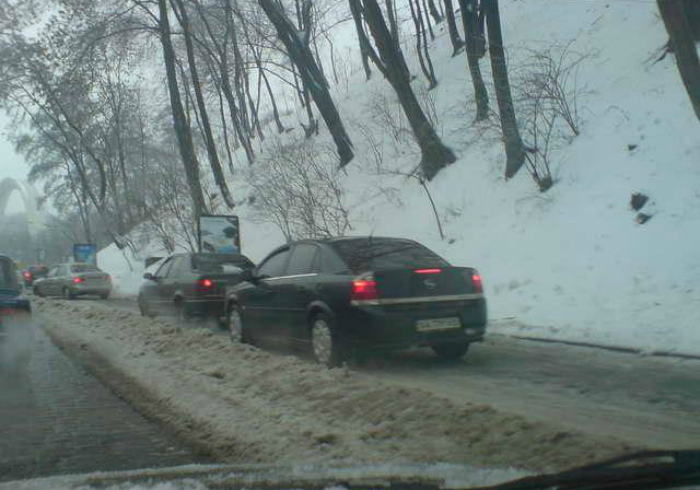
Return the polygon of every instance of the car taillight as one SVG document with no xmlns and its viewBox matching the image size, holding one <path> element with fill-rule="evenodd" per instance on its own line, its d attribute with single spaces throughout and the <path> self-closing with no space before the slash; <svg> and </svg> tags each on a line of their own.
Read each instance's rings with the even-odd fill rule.
<svg viewBox="0 0 700 490">
<path fill-rule="evenodd" d="M 213 290 L 215 286 L 215 285 L 214 281 L 208 278 L 204 278 L 206 279 L 201 279 L 197 281 L 197 290 L 200 292 L 209 292 Z"/>
<path fill-rule="evenodd" d="M 26 271 L 23 274 L 23 275 L 26 279 L 30 279 L 32 276 L 30 272 Z"/>
<path fill-rule="evenodd" d="M 417 274 L 434 274 L 441 273 L 442 269 L 437 268 L 434 268 L 430 269 L 420 269 L 415 270 L 413 271 Z"/>
<path fill-rule="evenodd" d="M 474 287 L 475 292 L 479 293 L 483 293 L 483 289 L 482 278 L 476 271 L 472 275 L 472 283 Z"/>
<path fill-rule="evenodd" d="M 85 281 L 84 280 L 84 279 L 80 277 L 74 277 L 72 280 L 73 283 L 75 284 L 79 284 Z"/>
<path fill-rule="evenodd" d="M 351 300 L 357 301 L 358 300 L 373 300 L 378 299 L 378 294 L 375 280 L 371 279 L 359 279 L 352 282 Z"/>
</svg>

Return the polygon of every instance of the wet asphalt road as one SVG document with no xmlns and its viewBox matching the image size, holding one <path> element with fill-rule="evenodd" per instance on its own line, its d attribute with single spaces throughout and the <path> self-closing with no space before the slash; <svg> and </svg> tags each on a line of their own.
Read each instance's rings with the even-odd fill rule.
<svg viewBox="0 0 700 490">
<path fill-rule="evenodd" d="M 74 363 L 55 346 L 39 326 L 31 324 L 23 336 L 13 335 L 10 340 L 4 339 L 4 347 L 11 341 L 13 351 L 24 349 L 32 356 L 26 360 L 13 360 L 12 364 L 0 363 L 0 482 L 52 475 L 173 466 L 206 461 L 168 435 L 155 424 L 145 419 L 93 377 Z"/>
</svg>

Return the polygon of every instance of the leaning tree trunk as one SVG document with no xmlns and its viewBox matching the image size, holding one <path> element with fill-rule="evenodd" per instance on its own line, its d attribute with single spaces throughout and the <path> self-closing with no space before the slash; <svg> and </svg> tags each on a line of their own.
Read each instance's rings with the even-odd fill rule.
<svg viewBox="0 0 700 490">
<path fill-rule="evenodd" d="M 279 37 L 285 46 L 290 59 L 298 68 L 305 86 L 310 92 L 335 142 L 340 159 L 340 166 L 344 166 L 351 161 L 354 155 L 351 141 L 344 127 L 341 119 L 327 86 L 323 83 L 324 79 L 309 47 L 308 36 L 302 36 L 282 11 L 280 5 L 271 0 L 257 0 L 274 26 Z"/>
<path fill-rule="evenodd" d="M 669 35 L 671 44 L 676 57 L 678 69 L 696 115 L 700 120 L 700 63 L 690 23 L 682 0 L 657 0 L 659 10 Z"/>
<path fill-rule="evenodd" d="M 357 2 L 359 0 L 350 0 L 349 2 L 352 15 L 358 37 L 363 68 L 366 76 L 367 81 L 371 78 L 371 70 L 369 64 L 369 56 L 366 45 L 362 40 L 366 36 L 362 22 L 362 19 Z"/>
<path fill-rule="evenodd" d="M 205 138 L 205 144 L 209 158 L 210 164 L 215 181 L 221 192 L 223 200 L 229 208 L 234 207 L 234 202 L 226 181 L 216 145 L 205 101 L 202 92 L 202 88 L 196 63 L 196 59 L 191 35 L 189 17 L 184 4 L 183 0 L 176 0 L 180 14 L 179 18 L 183 32 L 190 74 L 191 79 L 203 131 Z"/>
<path fill-rule="evenodd" d="M 393 0 L 385 0 L 391 35 L 393 39 L 394 39 L 398 42 L 399 38 L 398 23 L 397 25 L 395 6 Z"/>
<path fill-rule="evenodd" d="M 195 216 L 199 216 L 207 211 L 199 175 L 199 163 L 197 159 L 191 133 L 182 103 L 177 80 L 175 54 L 171 38 L 171 32 L 168 17 L 167 0 L 158 0 L 159 10 L 159 20 L 160 38 L 162 46 L 172 112 L 174 128 L 186 176 L 190 190 Z"/>
<path fill-rule="evenodd" d="M 465 46 L 465 42 L 460 38 L 456 23 L 456 22 L 452 0 L 444 0 L 445 14 L 447 22 L 450 39 L 453 47 L 453 57 L 457 55 Z"/>
<path fill-rule="evenodd" d="M 488 34 L 489 48 L 494 84 L 498 105 L 503 137 L 507 159 L 505 174 L 506 178 L 512 178 L 525 162 L 525 149 L 518 128 L 511 94 L 502 36 L 498 0 L 482 0 L 482 8 L 485 8 L 485 12 Z"/>
<path fill-rule="evenodd" d="M 364 11 L 365 19 L 368 24 L 383 63 L 375 55 L 372 58 L 394 89 L 411 127 L 415 138 L 421 150 L 422 156 L 420 166 L 426 179 L 432 180 L 442 168 L 456 161 L 456 157 L 450 148 L 444 145 L 423 111 L 410 85 L 410 78 L 405 74 L 403 55 L 394 48 L 394 42 L 385 22 L 382 12 L 376 0 L 364 0 Z"/>
<path fill-rule="evenodd" d="M 429 33 L 431 37 L 431 40 L 434 41 L 436 37 L 431 24 L 430 19 L 427 14 L 428 8 L 425 0 L 422 0 L 424 9 L 426 12 L 426 22 Z"/>
<path fill-rule="evenodd" d="M 466 47 L 468 66 L 473 86 L 476 106 L 477 110 L 475 120 L 480 121 L 487 119 L 489 115 L 489 104 L 488 93 L 480 68 L 479 58 L 483 57 L 485 48 L 484 35 L 482 28 L 483 24 L 479 22 L 476 0 L 459 0 L 462 21 L 465 33 Z"/>
</svg>

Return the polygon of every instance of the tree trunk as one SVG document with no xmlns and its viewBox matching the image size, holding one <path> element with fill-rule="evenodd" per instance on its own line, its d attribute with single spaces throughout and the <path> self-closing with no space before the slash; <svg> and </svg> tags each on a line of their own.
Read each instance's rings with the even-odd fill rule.
<svg viewBox="0 0 700 490">
<path fill-rule="evenodd" d="M 444 0 L 445 16 L 447 21 L 448 29 L 453 49 L 453 57 L 457 55 L 465 46 L 465 42 L 460 38 L 456 23 L 456 22 L 452 0 Z"/>
<path fill-rule="evenodd" d="M 396 18 L 396 14 L 395 5 L 393 0 L 386 0 L 385 2 L 388 16 L 391 35 L 394 40 L 398 43 L 399 41 L 399 35 L 398 26 Z"/>
<path fill-rule="evenodd" d="M 279 133 L 283 133 L 285 130 L 285 128 L 281 121 L 280 116 L 273 92 L 271 86 L 267 77 L 264 71 L 261 66 L 259 58 L 256 58 L 256 62 L 259 70 L 259 73 L 262 78 L 267 90 L 268 96 L 270 100 L 273 112 L 273 116 L 275 120 L 277 128 Z"/>
<path fill-rule="evenodd" d="M 363 42 L 363 38 L 366 39 L 366 35 L 363 28 L 361 13 L 359 9 L 358 0 L 349 0 L 349 4 L 358 37 L 363 68 L 366 76 L 366 80 L 371 79 L 371 70 L 369 66 L 369 55 L 367 51 L 366 43 Z"/>
<path fill-rule="evenodd" d="M 186 122 L 187 120 L 180 96 L 177 78 L 175 55 L 171 39 L 171 33 L 168 15 L 167 0 L 158 0 L 159 10 L 159 20 L 160 38 L 162 46 L 172 112 L 174 128 L 188 183 L 192 200 L 195 216 L 199 216 L 207 211 L 199 175 L 199 165 L 194 148 L 190 129 Z"/>
<path fill-rule="evenodd" d="M 435 35 L 431 24 L 430 19 L 427 14 L 428 8 L 426 2 L 426 0 L 416 0 L 418 1 L 422 1 L 423 3 L 423 8 L 425 12 L 426 10 L 426 22 L 429 33 L 432 41 L 436 40 L 435 39 Z"/>
<path fill-rule="evenodd" d="M 213 133 L 205 101 L 202 92 L 202 88 L 196 63 L 196 59 L 190 29 L 189 16 L 184 4 L 183 0 L 175 0 L 178 6 L 180 23 L 182 27 L 191 79 L 203 131 L 205 138 L 205 143 L 212 171 L 215 181 L 221 192 L 224 201 L 229 208 L 234 208 L 234 203 L 230 191 L 226 182 Z"/>
<path fill-rule="evenodd" d="M 427 38 L 425 35 L 425 29 L 419 0 L 409 0 L 409 5 L 416 32 L 416 46 L 420 67 L 429 84 L 428 90 L 435 88 L 438 82 L 435 76 L 432 64 L 427 47 Z"/>
<path fill-rule="evenodd" d="M 401 53 L 396 51 L 394 43 L 379 6 L 376 0 L 364 0 L 364 15 L 384 64 L 377 66 L 383 73 L 396 92 L 402 107 L 410 124 L 415 138 L 421 150 L 422 156 L 420 164 L 422 172 L 427 180 L 432 180 L 438 172 L 449 164 L 455 162 L 456 158 L 451 149 L 444 145 L 425 115 L 410 85 L 410 80 L 406 75 L 404 68 L 405 62 Z M 374 56 L 375 64 L 379 61 Z"/>
<path fill-rule="evenodd" d="M 439 24 L 443 19 L 434 1 L 435 0 L 427 0 L 428 6 L 430 13 L 430 14 L 433 18 L 435 24 Z"/>
<path fill-rule="evenodd" d="M 480 31 L 478 19 L 477 4 L 476 0 L 459 0 L 463 25 L 465 33 L 467 61 L 469 70 L 473 85 L 475 101 L 477 110 L 475 120 L 480 121 L 487 119 L 489 114 L 489 105 L 488 92 L 483 77 L 481 73 L 479 60 L 483 55 L 483 48 L 484 44 L 483 31 Z"/>
<path fill-rule="evenodd" d="M 285 46 L 289 57 L 298 68 L 305 86 L 310 92 L 335 142 L 340 159 L 340 166 L 344 166 L 351 161 L 354 155 L 350 139 L 344 127 L 339 114 L 317 65 L 309 47 L 308 38 L 304 39 L 302 35 L 289 20 L 281 9 L 280 5 L 271 0 L 257 0 L 274 26 L 279 37 Z"/>
<path fill-rule="evenodd" d="M 488 32 L 489 48 L 494 84 L 498 105 L 502 131 L 507 159 L 505 174 L 506 178 L 512 178 L 525 162 L 525 149 L 518 128 L 512 99 L 502 37 L 498 0 L 482 0 L 482 8 L 485 8 L 486 23 Z"/>
<path fill-rule="evenodd" d="M 657 0 L 659 9 L 666 28 L 668 32 L 680 75 L 696 115 L 700 121 L 700 63 L 690 23 L 682 0 Z"/>
</svg>

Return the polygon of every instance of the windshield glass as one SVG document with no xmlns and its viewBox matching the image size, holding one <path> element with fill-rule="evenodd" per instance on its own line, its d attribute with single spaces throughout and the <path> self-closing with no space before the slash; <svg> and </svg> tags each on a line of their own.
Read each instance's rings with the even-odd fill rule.
<svg viewBox="0 0 700 490">
<path fill-rule="evenodd" d="M 446 261 L 430 250 L 420 244 L 404 240 L 395 240 L 380 238 L 365 238 L 336 241 L 332 242 L 332 247 L 355 273 L 384 269 L 444 267 L 449 265 Z"/>
<path fill-rule="evenodd" d="M 100 269 L 99 269 L 95 266 L 88 264 L 79 264 L 77 265 L 71 265 L 69 270 L 73 273 L 98 272 L 100 272 Z"/>
<path fill-rule="evenodd" d="M 0 301 L 0 490 L 53 486 L 33 479 L 84 474 L 113 479 L 99 488 L 121 487 L 135 470 L 158 486 L 165 475 L 240 471 L 240 480 L 221 478 L 210 486 L 254 490 L 255 476 L 280 471 L 280 479 L 258 487 L 306 490 L 377 489 L 394 490 L 487 488 L 512 478 L 585 467 L 645 449 L 668 451 L 700 447 L 700 0 L 0 0 L 0 256 L 13 261 L 19 273 L 0 271 Z M 572 471 L 553 487 L 598 485 Z M 653 452 L 670 466 L 681 454 Z M 634 470 L 654 462 L 634 458 Z"/>
<path fill-rule="evenodd" d="M 198 254 L 193 256 L 195 268 L 202 272 L 209 273 L 225 273 L 229 272 L 233 273 L 243 269 L 252 269 L 254 266 L 251 261 L 242 255 L 210 254 Z"/>
</svg>

